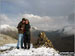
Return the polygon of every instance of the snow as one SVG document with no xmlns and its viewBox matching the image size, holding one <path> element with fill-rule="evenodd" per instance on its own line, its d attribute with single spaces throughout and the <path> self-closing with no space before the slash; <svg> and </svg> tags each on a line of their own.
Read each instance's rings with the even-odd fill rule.
<svg viewBox="0 0 75 56">
<path fill-rule="evenodd" d="M 6 44 L 2 46 L 1 45 L 0 50 L 7 50 L 11 48 L 12 47 L 14 47 L 15 49 L 16 45 L 17 44 Z"/>
<path fill-rule="evenodd" d="M 56 56 L 61 56 L 52 48 L 48 48 L 43 47 L 39 48 L 36 48 L 38 49 L 32 48 L 28 50 L 20 49 L 14 49 L 10 51 L 7 52 L 9 53 L 4 53 L 0 55 L 2 56 L 3 54 L 3 56 L 7 55 L 10 56 L 8 55 L 12 56 L 16 56 L 17 54 L 17 56 L 22 55 L 23 56 L 24 55 L 28 56 L 26 55 L 31 56 L 36 56 L 34 55 L 40 56 L 38 55 L 43 56 L 51 56 L 55 55 Z"/>
<path fill-rule="evenodd" d="M 67 28 L 66 26 L 64 33 L 71 35 L 69 34 L 75 34 L 75 26 L 68 26 Z"/>
<path fill-rule="evenodd" d="M 4 32 L 9 31 L 17 31 L 17 28 L 16 27 L 5 24 L 1 25 L 0 26 L 0 31 L 6 31 Z"/>
<path fill-rule="evenodd" d="M 12 50 L 8 50 L 0 54 L 0 56 L 60 56 L 58 53 L 54 48 L 46 48 L 46 47 L 32 48 L 32 44 L 30 49 L 22 49 L 20 48 L 20 49 L 17 49 L 15 48 L 16 47 L 16 44 L 7 44 L 1 47 L 0 48 L 1 51 L 2 49 L 8 49 L 9 47 L 11 48 L 11 47 L 15 47 Z M 3 48 L 2 48 L 3 47 Z M 7 48 L 8 47 L 8 48 Z"/>
<path fill-rule="evenodd" d="M 34 26 L 32 26 L 31 29 L 36 30 L 38 30 L 38 28 Z"/>
<path fill-rule="evenodd" d="M 0 28 L 4 28 L 11 27 L 9 25 L 5 24 L 3 25 L 1 25 Z"/>
</svg>

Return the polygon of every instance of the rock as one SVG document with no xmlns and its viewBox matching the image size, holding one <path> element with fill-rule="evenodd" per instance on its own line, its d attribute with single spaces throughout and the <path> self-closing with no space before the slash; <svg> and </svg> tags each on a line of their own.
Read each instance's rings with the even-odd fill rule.
<svg viewBox="0 0 75 56">
<path fill-rule="evenodd" d="M 37 48 L 43 46 L 48 47 L 52 47 L 53 49 L 53 44 L 52 43 L 47 37 L 45 33 L 46 32 L 41 32 L 37 41 L 37 43 L 33 44 L 35 48 Z"/>
</svg>

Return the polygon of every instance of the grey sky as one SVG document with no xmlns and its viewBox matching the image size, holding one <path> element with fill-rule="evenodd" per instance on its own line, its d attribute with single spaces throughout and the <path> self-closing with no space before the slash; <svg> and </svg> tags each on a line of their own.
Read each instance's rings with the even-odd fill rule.
<svg viewBox="0 0 75 56">
<path fill-rule="evenodd" d="M 16 15 L 25 13 L 25 14 L 29 13 L 41 16 L 65 16 L 71 14 L 69 13 L 73 13 L 74 7 L 74 0 L 0 0 L 1 6 L 0 4 L 1 8 L 0 13 L 4 13 L 8 15 Z"/>
<path fill-rule="evenodd" d="M 13 25 L 17 26 L 17 25 L 21 20 L 23 16 L 28 19 L 30 20 L 31 25 L 38 27 L 40 28 L 38 29 L 43 29 L 50 30 L 54 29 L 63 28 L 64 26 L 71 25 L 74 23 L 74 0 L 0 0 L 0 24 L 6 24 Z"/>
</svg>

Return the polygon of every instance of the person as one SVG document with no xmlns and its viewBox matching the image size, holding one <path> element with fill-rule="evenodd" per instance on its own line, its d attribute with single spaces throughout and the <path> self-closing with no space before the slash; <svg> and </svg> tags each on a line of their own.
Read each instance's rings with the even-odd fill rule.
<svg viewBox="0 0 75 56">
<path fill-rule="evenodd" d="M 23 36 L 24 40 L 24 49 L 30 49 L 30 24 L 28 19 L 26 19 L 25 23 L 25 27 L 24 38 Z"/>
<path fill-rule="evenodd" d="M 17 27 L 18 31 L 18 40 L 17 45 L 17 49 L 21 48 L 19 47 L 23 48 L 23 34 L 25 30 L 25 18 L 22 18 L 22 20 L 18 25 Z"/>
</svg>

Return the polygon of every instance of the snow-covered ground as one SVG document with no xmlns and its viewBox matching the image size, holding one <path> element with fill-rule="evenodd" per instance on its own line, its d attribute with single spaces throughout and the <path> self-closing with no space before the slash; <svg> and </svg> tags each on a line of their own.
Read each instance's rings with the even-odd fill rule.
<svg viewBox="0 0 75 56">
<path fill-rule="evenodd" d="M 11 48 L 16 48 L 16 45 L 18 44 L 6 44 L 2 46 L 0 46 L 0 50 L 9 50 Z"/>
<path fill-rule="evenodd" d="M 38 49 L 32 48 L 28 50 L 21 49 L 17 50 L 19 49 L 14 49 L 5 53 L 2 53 L 1 56 L 8 56 L 6 55 L 10 56 L 8 55 L 13 56 L 20 56 L 18 55 L 22 56 L 26 55 L 27 56 L 37 56 L 35 55 L 40 56 L 61 56 L 52 48 L 48 48 L 43 47 L 39 48 L 36 48 Z"/>
<path fill-rule="evenodd" d="M 42 46 L 42 47 L 37 48 L 33 48 L 33 47 L 32 43 L 31 46 L 29 50 L 25 49 L 21 49 L 20 47 L 20 49 L 16 49 L 16 45 L 18 44 L 5 44 L 4 46 L 0 46 L 0 51 L 2 51 L 0 54 L 0 56 L 75 56 L 73 54 L 75 53 L 73 52 L 61 52 L 57 53 L 59 52 L 57 51 L 53 48 L 47 48 Z"/>
<path fill-rule="evenodd" d="M 52 48 L 40 47 L 39 48 L 32 48 L 32 45 L 31 45 L 31 48 L 28 50 L 27 49 L 16 49 L 16 44 L 6 44 L 6 45 L 0 47 L 0 50 L 3 50 L 6 49 L 7 51 L 5 51 L 0 54 L 0 56 L 60 56 L 60 54 L 58 54 L 58 51 L 55 50 L 55 49 Z M 11 47 L 13 47 L 13 49 L 10 49 Z M 9 49 L 10 49 L 10 50 Z"/>
</svg>

